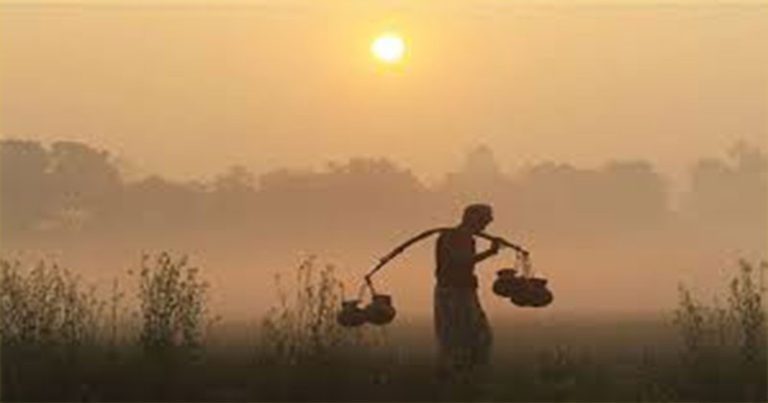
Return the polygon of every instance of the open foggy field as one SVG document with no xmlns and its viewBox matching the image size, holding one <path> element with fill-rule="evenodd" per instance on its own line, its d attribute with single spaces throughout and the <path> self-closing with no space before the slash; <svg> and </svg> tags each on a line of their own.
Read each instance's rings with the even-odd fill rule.
<svg viewBox="0 0 768 403">
<path fill-rule="evenodd" d="M 0 0 L 0 400 L 22 402 L 169 401 L 490 401 L 551 402 L 766 401 L 766 272 L 768 268 L 768 58 L 768 2 L 751 0 Z"/>
<path fill-rule="evenodd" d="M 679 290 L 679 304 L 663 314 L 607 315 L 553 314 L 544 310 L 509 306 L 505 316 L 492 315 L 495 352 L 482 382 L 444 382 L 435 364 L 436 347 L 430 318 L 403 314 L 388 326 L 367 325 L 354 329 L 340 327 L 336 322 L 342 289 L 329 271 L 305 262 L 297 271 L 299 280 L 265 316 L 245 321 L 228 321 L 214 316 L 207 304 L 212 293 L 198 271 L 167 255 L 147 261 L 138 275 L 137 303 L 124 301 L 122 292 L 102 301 L 71 275 L 50 265 L 30 269 L 5 261 L 2 266 L 3 304 L 3 401 L 326 401 L 433 401 L 437 400 L 534 401 L 646 401 L 699 399 L 709 401 L 759 401 L 765 398 L 765 312 L 760 277 L 767 267 L 744 264 L 732 273 L 731 283 L 718 292 L 719 301 L 707 302 L 684 287 Z"/>
</svg>

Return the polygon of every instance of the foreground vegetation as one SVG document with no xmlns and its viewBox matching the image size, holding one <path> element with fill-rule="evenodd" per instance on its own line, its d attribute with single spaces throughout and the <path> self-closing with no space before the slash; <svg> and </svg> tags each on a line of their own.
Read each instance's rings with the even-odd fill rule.
<svg viewBox="0 0 768 403">
<path fill-rule="evenodd" d="M 312 258 L 300 264 L 292 281 L 277 279 L 278 303 L 263 320 L 259 337 L 247 344 L 223 348 L 207 344 L 208 333 L 218 320 L 208 309 L 209 288 L 197 268 L 189 266 L 186 259 L 164 254 L 143 257 L 139 269 L 131 273 L 130 289 L 124 291 L 117 280 L 103 299 L 71 272 L 46 262 L 29 268 L 18 262 L 0 261 L 0 311 L 2 347 L 2 401 L 422 401 L 449 400 L 520 401 L 766 401 L 766 323 L 762 275 L 767 266 L 742 262 L 719 299 L 707 305 L 681 284 L 679 304 L 670 325 L 677 331 L 680 343 L 651 349 L 633 345 L 612 346 L 621 352 L 636 351 L 631 362 L 606 354 L 591 354 L 568 345 L 530 345 L 533 354 L 500 357 L 478 382 L 455 384 L 436 378 L 431 354 L 394 344 L 384 328 L 341 329 L 334 323 L 342 289 L 331 266 L 320 267 Z"/>
</svg>

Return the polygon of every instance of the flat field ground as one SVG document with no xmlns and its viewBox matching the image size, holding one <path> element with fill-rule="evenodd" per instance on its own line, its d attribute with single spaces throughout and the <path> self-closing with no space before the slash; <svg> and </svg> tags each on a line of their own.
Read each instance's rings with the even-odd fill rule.
<svg viewBox="0 0 768 403">
<path fill-rule="evenodd" d="M 295 354 L 267 351 L 255 325 L 221 324 L 204 347 L 193 352 L 177 352 L 161 356 L 151 355 L 130 343 L 117 347 L 87 346 L 70 355 L 7 348 L 3 353 L 3 401 L 14 401 L 422 401 L 675 401 L 696 399 L 702 401 L 760 401 L 765 399 L 765 382 L 755 381 L 760 374 L 746 371 L 740 366 L 739 352 L 730 348 L 696 358 L 685 350 L 675 327 L 667 316 L 605 317 L 570 316 L 541 318 L 530 316 L 494 323 L 494 360 L 485 370 L 456 379 L 448 379 L 436 370 L 431 323 L 426 319 L 403 320 L 385 328 L 367 328 L 355 343 L 328 351 Z"/>
</svg>

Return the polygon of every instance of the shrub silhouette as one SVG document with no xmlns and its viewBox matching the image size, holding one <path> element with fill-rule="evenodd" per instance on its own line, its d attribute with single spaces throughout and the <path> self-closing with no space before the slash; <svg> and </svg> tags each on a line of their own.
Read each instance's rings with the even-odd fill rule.
<svg viewBox="0 0 768 403">
<path fill-rule="evenodd" d="M 766 323 L 762 274 L 768 266 L 740 262 L 734 277 L 725 285 L 719 302 L 704 304 L 686 286 L 679 286 L 680 298 L 674 321 L 682 341 L 682 358 L 659 344 L 644 350 L 639 362 L 627 363 L 624 358 L 596 355 L 568 343 L 552 346 L 546 337 L 524 349 L 544 349 L 542 354 L 517 355 L 512 359 L 499 359 L 488 383 L 449 386 L 434 381 L 428 356 L 401 357 L 395 348 L 374 353 L 372 326 L 345 330 L 336 324 L 335 315 L 342 299 L 342 287 L 332 266 L 320 266 L 313 257 L 300 262 L 293 282 L 276 279 L 279 301 L 263 321 L 260 361 L 253 365 L 237 346 L 234 356 L 225 350 L 211 350 L 200 360 L 186 360 L 188 351 L 202 351 L 208 315 L 208 287 L 197 268 L 187 266 L 187 259 L 164 253 L 144 257 L 137 275 L 137 300 L 138 337 L 123 338 L 128 344 L 117 343 L 118 319 L 121 298 L 117 282 L 112 285 L 112 301 L 100 299 L 86 283 L 57 265 L 43 262 L 29 267 L 0 258 L 0 335 L 2 339 L 2 401 L 77 401 L 96 396 L 105 401 L 268 401 L 356 401 L 367 400 L 424 401 L 466 399 L 509 401 L 766 401 Z M 618 344 L 603 351 L 629 352 L 630 346 Z M 113 355 L 99 343 L 103 341 L 120 352 Z"/>
<path fill-rule="evenodd" d="M 301 261 L 296 271 L 292 293 L 280 277 L 276 276 L 275 280 L 279 303 L 270 309 L 262 322 L 262 345 L 268 358 L 278 360 L 283 363 L 294 364 L 305 361 L 328 358 L 331 354 L 339 352 L 339 347 L 352 343 L 362 343 L 364 338 L 364 331 L 357 329 L 353 330 L 341 328 L 336 322 L 336 316 L 342 300 L 342 283 L 336 278 L 333 266 L 329 265 L 318 269 L 314 256 Z"/>
<path fill-rule="evenodd" d="M 739 264 L 739 270 L 729 283 L 726 307 L 721 306 L 717 299 L 711 307 L 698 301 L 689 289 L 682 285 L 679 286 L 679 304 L 675 314 L 674 324 L 678 327 L 683 343 L 682 357 L 683 371 L 678 387 L 680 395 L 702 399 L 731 399 L 735 398 L 758 399 L 766 397 L 766 321 L 763 301 L 765 289 L 762 283 L 762 274 L 768 267 L 765 261 L 759 264 L 757 269 L 743 259 Z"/>
<path fill-rule="evenodd" d="M 187 257 L 174 259 L 166 251 L 153 258 L 148 255 L 143 256 L 141 269 L 138 274 L 138 295 L 140 306 L 141 329 L 138 341 L 147 353 L 163 353 L 174 347 L 195 348 L 201 345 L 204 334 L 205 322 L 208 316 L 207 302 L 209 284 L 199 278 L 199 268 L 187 266 Z"/>
<path fill-rule="evenodd" d="M 4 346 L 20 345 L 53 346 L 71 348 L 95 342 L 98 334 L 100 319 L 105 304 L 94 296 L 93 288 L 88 288 L 80 282 L 79 278 L 66 269 L 41 261 L 34 268 L 25 270 L 19 262 L 0 260 L 0 334 Z"/>
<path fill-rule="evenodd" d="M 729 301 L 732 314 L 737 323 L 738 333 L 738 342 L 744 363 L 755 363 L 759 360 L 765 358 L 766 338 L 766 314 L 763 303 L 764 284 L 760 284 L 754 279 L 755 269 L 747 261 L 740 261 L 740 271 L 738 276 L 732 279 L 730 286 L 730 292 Z M 762 280 L 762 273 L 768 266 L 765 262 L 758 267 L 758 275 Z"/>
<path fill-rule="evenodd" d="M 2 349 L 1 371 L 2 379 L 2 400 L 50 400 L 58 396 L 71 396 L 77 381 L 78 370 L 90 362 L 85 357 L 98 342 L 104 303 L 94 295 L 93 288 L 87 286 L 68 270 L 42 261 L 31 268 L 23 267 L 19 262 L 0 259 L 0 337 Z M 45 387 L 40 387 L 40 379 L 46 379 Z"/>
</svg>

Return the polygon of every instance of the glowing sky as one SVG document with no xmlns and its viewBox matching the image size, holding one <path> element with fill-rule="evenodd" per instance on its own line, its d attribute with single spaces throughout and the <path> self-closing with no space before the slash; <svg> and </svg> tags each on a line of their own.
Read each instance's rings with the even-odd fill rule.
<svg viewBox="0 0 768 403">
<path fill-rule="evenodd" d="M 506 169 L 528 162 L 552 158 L 591 166 L 612 158 L 647 158 L 673 173 L 702 155 L 721 155 L 734 140 L 743 139 L 765 146 L 768 135 L 768 54 L 763 47 L 768 34 L 768 11 L 754 4 L 690 6 L 690 2 L 645 3 L 615 2 L 515 2 L 241 1 L 210 6 L 205 2 L 167 2 L 162 6 L 139 2 L 83 3 L 62 0 L 70 6 L 18 6 L 7 0 L 0 16 L 0 136 L 49 140 L 65 138 L 88 141 L 119 153 L 138 172 L 162 172 L 177 177 L 207 176 L 240 162 L 259 172 L 278 166 L 323 166 L 326 161 L 355 155 L 391 157 L 430 178 L 457 167 L 467 147 L 483 142 L 494 148 Z M 370 39 L 387 30 L 395 30 L 408 40 L 408 61 L 396 70 L 385 70 L 370 57 Z"/>
</svg>

